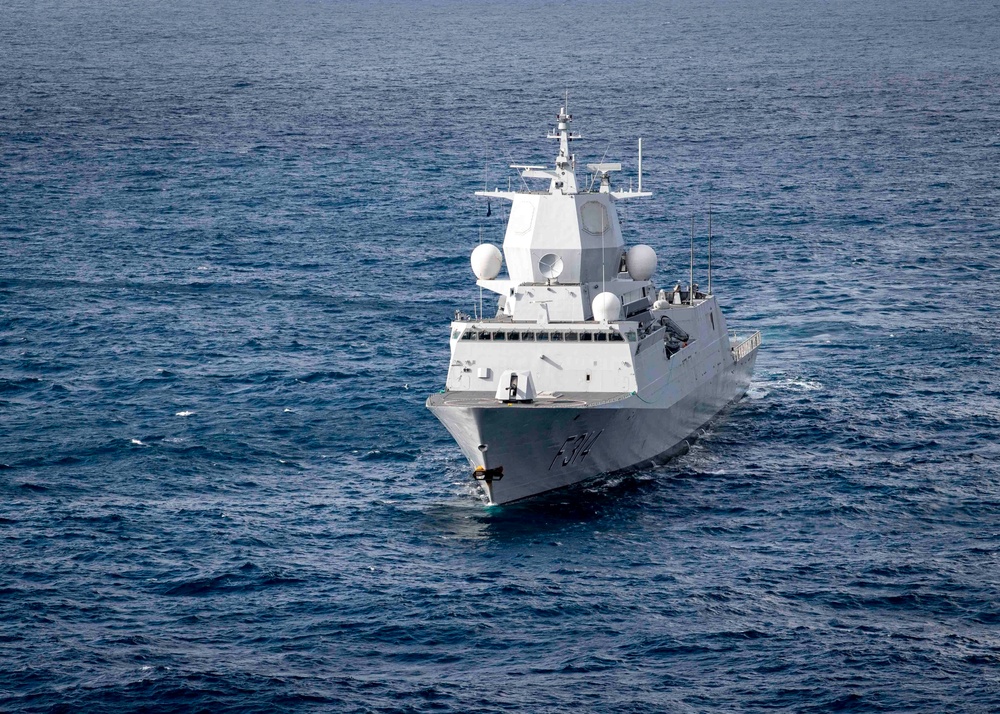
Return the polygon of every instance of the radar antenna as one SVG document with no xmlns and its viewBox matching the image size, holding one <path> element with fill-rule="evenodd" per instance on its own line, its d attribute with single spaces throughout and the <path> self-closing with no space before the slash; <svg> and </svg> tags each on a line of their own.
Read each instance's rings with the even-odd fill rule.
<svg viewBox="0 0 1000 714">
<path fill-rule="evenodd" d="M 588 164 L 587 168 L 595 177 L 600 179 L 600 186 L 599 191 L 602 193 L 610 193 L 611 188 L 610 175 L 613 172 L 622 170 L 621 163 L 598 163 L 594 164 Z"/>
</svg>

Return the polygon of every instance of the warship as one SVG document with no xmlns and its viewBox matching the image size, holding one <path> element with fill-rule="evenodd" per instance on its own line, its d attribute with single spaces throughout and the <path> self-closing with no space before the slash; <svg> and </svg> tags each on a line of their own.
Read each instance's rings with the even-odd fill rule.
<svg viewBox="0 0 1000 714">
<path fill-rule="evenodd" d="M 479 287 L 498 295 L 496 315 L 473 314 L 456 313 L 450 332 L 450 361 L 444 390 L 427 398 L 427 406 L 456 440 L 490 504 L 505 504 L 575 484 L 599 475 L 645 467 L 682 453 L 705 425 L 748 391 L 761 333 L 730 333 L 711 288 L 711 273 L 704 293 L 694 284 L 693 259 L 688 284 L 658 290 L 653 281 L 658 259 L 652 247 L 640 244 L 626 248 L 616 204 L 653 195 L 642 190 L 641 139 L 636 190 L 613 190 L 612 173 L 621 171 L 621 163 L 587 164 L 587 178 L 578 183 L 576 158 L 569 145 L 581 136 L 571 131 L 572 116 L 562 106 L 551 138 L 560 142 L 554 167 L 512 164 L 520 175 L 519 190 L 482 190 L 475 195 L 510 202 L 502 250 L 486 242 L 473 249 L 470 261 Z M 505 262 L 508 277 L 498 277 Z"/>
</svg>

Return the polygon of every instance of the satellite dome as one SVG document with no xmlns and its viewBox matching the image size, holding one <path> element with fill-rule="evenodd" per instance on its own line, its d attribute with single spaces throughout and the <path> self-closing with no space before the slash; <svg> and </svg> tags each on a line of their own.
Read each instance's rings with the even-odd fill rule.
<svg viewBox="0 0 1000 714">
<path fill-rule="evenodd" d="M 619 319 L 622 305 L 619 298 L 616 294 L 608 292 L 602 292 L 595 297 L 592 302 L 592 308 L 594 320 L 604 323 Z"/>
<path fill-rule="evenodd" d="M 498 274 L 502 264 L 502 253 L 497 247 L 491 244 L 481 244 L 475 248 L 471 255 L 471 266 L 477 278 L 485 280 L 493 280 Z"/>
<path fill-rule="evenodd" d="M 647 245 L 640 244 L 632 247 L 628 250 L 626 257 L 626 267 L 629 274 L 634 280 L 644 281 L 650 279 L 656 269 L 657 261 L 657 257 L 654 249 Z"/>
</svg>

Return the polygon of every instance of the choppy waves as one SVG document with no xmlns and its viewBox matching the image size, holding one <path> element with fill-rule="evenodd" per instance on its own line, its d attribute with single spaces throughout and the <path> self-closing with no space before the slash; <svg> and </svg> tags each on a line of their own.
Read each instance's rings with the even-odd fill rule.
<svg viewBox="0 0 1000 714">
<path fill-rule="evenodd" d="M 1000 66 L 984 29 L 1000 23 L 992 3 L 897 7 L 851 2 L 802 11 L 776 2 L 743 6 L 663 5 L 515 5 L 247 4 L 215 11 L 193 3 L 148 8 L 14 3 L 0 34 L 0 247 L 0 709 L 28 711 L 799 711 L 992 711 L 1000 707 L 997 567 L 1000 554 L 1000 420 L 996 149 Z M 627 239 L 656 246 L 664 285 L 686 274 L 689 216 L 714 206 L 713 283 L 734 328 L 763 330 L 764 344 L 749 396 L 669 464 L 502 508 L 485 507 L 454 444 L 422 404 L 444 382 L 450 314 L 479 300 L 465 258 L 480 238 L 500 242 L 503 226 L 469 195 L 486 181 L 502 183 L 509 161 L 548 161 L 543 134 L 567 85 L 585 159 L 630 160 L 641 133 L 651 202 L 628 208 Z M 566 47 L 571 74 L 553 64 L 550 47 Z"/>
</svg>

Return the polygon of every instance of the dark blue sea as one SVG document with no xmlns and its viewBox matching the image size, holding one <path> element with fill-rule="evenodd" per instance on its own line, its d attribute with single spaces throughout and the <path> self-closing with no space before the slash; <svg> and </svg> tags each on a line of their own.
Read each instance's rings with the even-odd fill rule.
<svg viewBox="0 0 1000 714">
<path fill-rule="evenodd" d="M 994 1 L 784 0 L 483 2 L 7 0 L 0 11 L 0 710 L 16 712 L 765 712 L 1000 712 L 1000 9 Z M 479 240 L 502 241 L 502 213 L 471 195 L 485 184 L 505 186 L 510 162 L 551 163 L 556 144 L 544 138 L 566 93 L 582 141 L 574 145 L 580 161 L 621 160 L 634 177 L 637 139 L 644 138 L 644 185 L 655 198 L 628 204 L 626 239 L 656 247 L 664 287 L 686 276 L 691 216 L 698 235 L 696 280 L 704 286 L 708 204 L 713 214 L 713 287 L 733 327 L 764 333 L 750 394 L 671 464 L 507 507 L 486 507 L 454 442 L 423 406 L 446 377 L 449 317 L 479 300 L 467 258 Z"/>
</svg>

